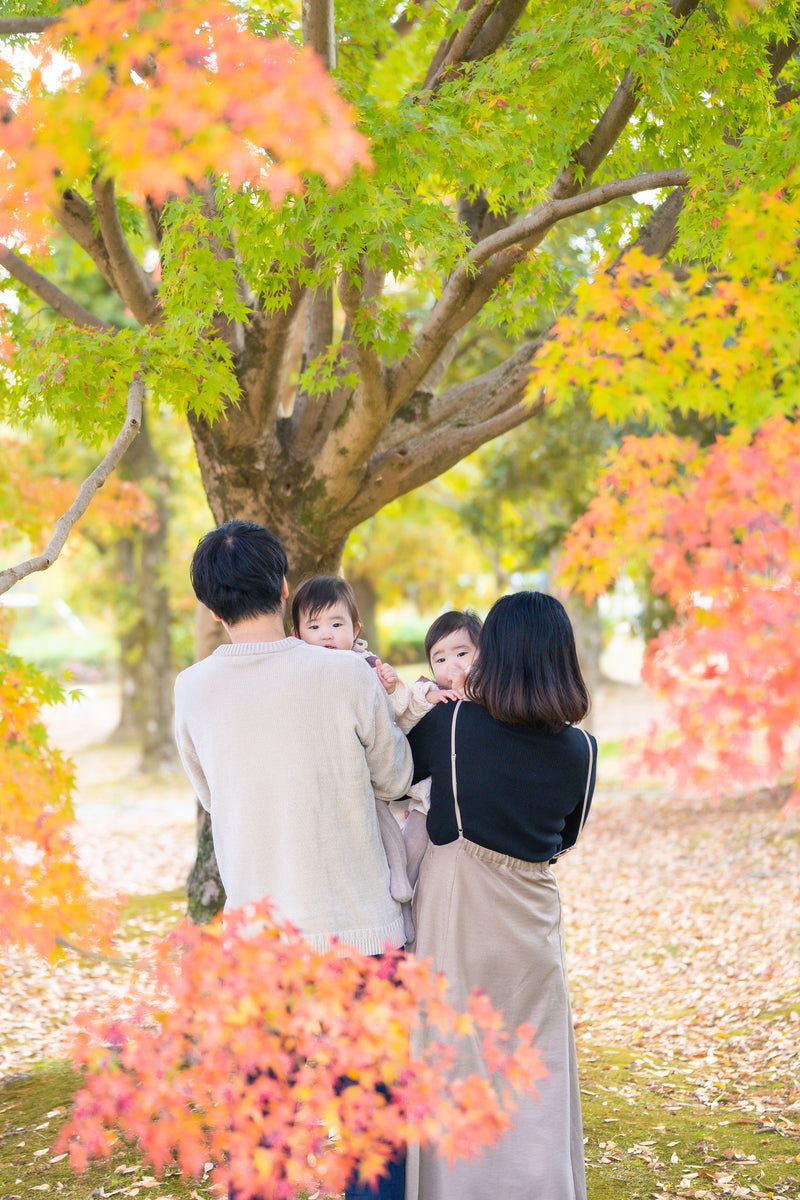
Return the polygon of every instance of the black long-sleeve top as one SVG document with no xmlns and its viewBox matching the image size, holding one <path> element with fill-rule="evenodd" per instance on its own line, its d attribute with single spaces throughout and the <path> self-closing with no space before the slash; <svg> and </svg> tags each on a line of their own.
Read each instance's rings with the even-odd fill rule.
<svg viewBox="0 0 800 1200">
<path fill-rule="evenodd" d="M 512 724 L 495 720 L 482 705 L 465 701 L 460 707 L 456 727 L 457 787 L 464 837 L 488 848 L 529 862 L 548 861 L 565 846 L 573 844 L 580 828 L 589 766 L 589 747 L 582 731 L 570 726 L 556 734 L 533 726 Z M 455 703 L 436 704 L 408 734 L 414 760 L 414 782 L 431 776 L 431 805 L 427 820 L 428 836 L 437 846 L 454 841 L 458 835 L 451 778 L 450 737 Z M 593 749 L 587 811 L 595 784 L 596 742 L 591 738 Z"/>
</svg>

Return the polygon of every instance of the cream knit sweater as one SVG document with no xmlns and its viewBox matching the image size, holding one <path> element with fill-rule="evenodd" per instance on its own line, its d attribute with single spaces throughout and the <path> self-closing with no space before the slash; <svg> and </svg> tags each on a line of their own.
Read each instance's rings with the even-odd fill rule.
<svg viewBox="0 0 800 1200">
<path fill-rule="evenodd" d="M 357 655 L 332 653 L 290 637 L 277 641 L 225 645 L 181 673 L 175 683 L 175 734 L 181 760 L 201 803 L 210 812 L 216 856 L 230 909 L 270 896 L 280 917 L 290 920 L 316 948 L 327 948 L 329 936 L 370 955 L 404 942 L 401 908 L 389 895 L 389 872 L 378 829 L 375 799 L 396 799 L 405 793 L 412 775 L 408 742 L 393 722 L 386 695 L 375 672 Z"/>
</svg>

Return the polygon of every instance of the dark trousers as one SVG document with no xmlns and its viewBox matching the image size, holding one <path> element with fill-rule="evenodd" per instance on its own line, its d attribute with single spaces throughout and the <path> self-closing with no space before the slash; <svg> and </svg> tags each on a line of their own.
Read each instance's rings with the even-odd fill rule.
<svg viewBox="0 0 800 1200">
<path fill-rule="evenodd" d="M 344 1193 L 345 1200 L 404 1200 L 405 1186 L 405 1155 L 398 1161 L 392 1161 L 389 1165 L 389 1175 L 380 1177 L 376 1189 L 371 1189 L 364 1186 L 353 1186 L 346 1189 Z"/>
<path fill-rule="evenodd" d="M 405 1186 L 405 1151 L 397 1159 L 391 1161 L 388 1165 L 388 1175 L 381 1176 L 375 1189 L 354 1184 L 344 1190 L 344 1200 L 404 1200 Z M 228 1200 L 239 1200 L 236 1191 L 231 1187 L 228 1192 Z M 386 1091 L 383 1085 L 379 1085 L 377 1090 L 385 1095 Z M 383 955 L 378 954 L 370 957 L 381 959 Z"/>
<path fill-rule="evenodd" d="M 396 1160 L 392 1160 L 388 1165 L 388 1175 L 381 1176 L 375 1188 L 353 1185 L 345 1189 L 344 1200 L 404 1200 L 405 1188 L 405 1169 L 406 1157 L 404 1151 Z M 379 1085 L 377 1091 L 386 1096 L 386 1090 L 383 1085 Z M 378 954 L 371 957 L 381 959 L 383 955 Z"/>
</svg>

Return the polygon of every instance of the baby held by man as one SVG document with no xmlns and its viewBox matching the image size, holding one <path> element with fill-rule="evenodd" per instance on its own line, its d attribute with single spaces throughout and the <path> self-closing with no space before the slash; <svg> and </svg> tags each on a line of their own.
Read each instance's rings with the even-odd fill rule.
<svg viewBox="0 0 800 1200">
<path fill-rule="evenodd" d="M 292 601 L 292 634 L 307 643 L 330 649 L 358 653 L 376 671 L 388 696 L 396 723 L 406 734 L 435 704 L 463 697 L 467 673 L 476 655 L 481 626 L 481 620 L 471 611 L 447 611 L 435 619 L 425 637 L 425 653 L 432 677 L 424 676 L 410 684 L 401 679 L 393 668 L 370 652 L 366 642 L 359 637 L 361 625 L 353 589 L 343 578 L 332 576 L 316 576 L 305 581 L 297 588 Z M 393 898 L 403 905 L 407 942 L 413 941 L 414 933 L 410 910 L 410 899 L 427 843 L 426 816 L 430 802 L 430 780 L 424 780 L 410 788 L 407 815 L 401 828 L 387 802 L 376 800 L 379 827 L 390 870 L 390 888 Z"/>
</svg>

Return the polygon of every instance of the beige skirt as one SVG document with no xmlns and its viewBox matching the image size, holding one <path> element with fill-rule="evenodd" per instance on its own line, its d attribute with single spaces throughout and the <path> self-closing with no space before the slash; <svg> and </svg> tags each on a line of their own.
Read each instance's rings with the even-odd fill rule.
<svg viewBox="0 0 800 1200">
<path fill-rule="evenodd" d="M 432 958 L 435 968 L 447 976 L 451 1003 L 462 1008 L 471 989 L 484 988 L 510 1030 L 527 1021 L 536 1029 L 536 1043 L 549 1075 L 537 1082 L 535 1095 L 519 1097 L 513 1126 L 492 1149 L 470 1159 L 458 1160 L 453 1168 L 432 1148 L 408 1147 L 406 1200 L 568 1200 L 586 1200 L 586 1191 L 579 1089 L 565 957 L 561 901 L 554 872 L 547 863 L 529 863 L 484 848 L 463 838 L 442 847 L 430 844 L 422 864 L 413 905 L 417 933 L 416 952 L 421 958 Z M 469 1071 L 482 1070 L 477 1045 L 467 1051 Z"/>
</svg>

